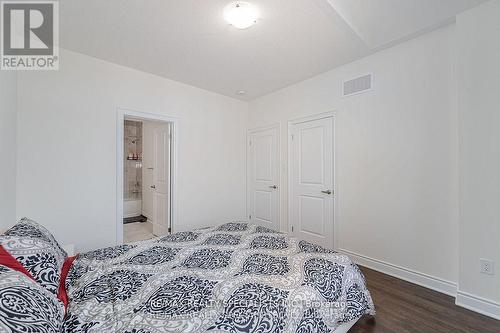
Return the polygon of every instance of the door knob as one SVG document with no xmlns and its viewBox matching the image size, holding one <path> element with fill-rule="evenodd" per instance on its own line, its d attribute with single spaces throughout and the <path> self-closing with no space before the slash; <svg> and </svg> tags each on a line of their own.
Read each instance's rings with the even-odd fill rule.
<svg viewBox="0 0 500 333">
<path fill-rule="evenodd" d="M 273 189 L 277 189 L 278 188 L 277 185 L 271 185 L 273 186 L 269 186 L 269 188 Z"/>
<path fill-rule="evenodd" d="M 328 195 L 332 194 L 332 191 L 330 190 L 324 190 L 326 191 L 321 191 L 321 193 L 328 194 Z"/>
<path fill-rule="evenodd" d="M 156 187 L 157 186 L 154 185 L 150 186 L 150 188 L 155 189 Z"/>
</svg>

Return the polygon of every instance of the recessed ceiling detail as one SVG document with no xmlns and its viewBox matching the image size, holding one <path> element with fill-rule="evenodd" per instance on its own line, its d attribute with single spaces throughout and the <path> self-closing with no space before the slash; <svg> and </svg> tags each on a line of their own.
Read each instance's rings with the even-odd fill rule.
<svg viewBox="0 0 500 333">
<path fill-rule="evenodd" d="M 366 44 L 370 49 L 376 49 L 426 31 L 435 28 L 454 22 L 456 14 L 480 4 L 483 0 L 355 0 L 327 0 L 334 9 L 347 23 Z"/>
<path fill-rule="evenodd" d="M 246 0 L 261 13 L 256 24 L 247 29 L 237 29 L 224 20 L 223 13 L 230 0 L 212 0 L 208 1 L 192 0 L 65 0 L 59 2 L 60 12 L 60 43 L 61 47 L 239 99 L 250 100 L 319 74 L 369 54 L 381 46 L 396 42 L 453 20 L 457 13 L 478 4 L 484 0 L 285 0 Z M 235 87 L 243 87 L 248 93 L 241 95 L 235 94 Z"/>
</svg>

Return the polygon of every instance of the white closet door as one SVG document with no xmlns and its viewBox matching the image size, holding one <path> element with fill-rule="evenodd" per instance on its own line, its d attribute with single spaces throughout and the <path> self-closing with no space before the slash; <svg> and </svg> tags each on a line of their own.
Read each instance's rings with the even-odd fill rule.
<svg viewBox="0 0 500 333">
<path fill-rule="evenodd" d="M 154 235 L 159 236 L 168 234 L 170 225 L 170 200 L 169 196 L 170 178 L 170 128 L 169 124 L 162 124 L 154 128 L 153 133 L 154 160 L 153 181 L 152 190 L 153 188 L 153 231 Z"/>
<path fill-rule="evenodd" d="M 143 148 L 142 161 L 143 165 L 142 172 L 142 214 L 147 217 L 149 221 L 153 222 L 153 196 L 154 190 L 151 185 L 154 185 L 153 179 L 154 163 L 154 152 L 153 135 L 154 123 L 147 121 L 143 121 Z"/>
<path fill-rule="evenodd" d="M 257 131 L 250 131 L 248 138 L 248 204 L 250 222 L 277 230 L 280 230 L 279 221 L 279 156 L 278 143 L 279 131 L 279 127 Z"/>
<path fill-rule="evenodd" d="M 290 196 L 290 221 L 293 234 L 297 237 L 326 247 L 333 248 L 334 219 L 333 166 L 333 117 L 295 123 L 290 126 L 290 169 L 291 173 Z"/>
</svg>

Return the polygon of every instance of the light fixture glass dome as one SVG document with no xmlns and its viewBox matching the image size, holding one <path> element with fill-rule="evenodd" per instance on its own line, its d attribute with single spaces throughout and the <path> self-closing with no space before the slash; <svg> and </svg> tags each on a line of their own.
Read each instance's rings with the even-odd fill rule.
<svg viewBox="0 0 500 333">
<path fill-rule="evenodd" d="M 231 3 L 225 7 L 224 12 L 224 17 L 227 22 L 235 27 L 239 29 L 245 29 L 255 24 L 258 18 L 258 12 L 256 8 L 252 5 L 246 2 L 238 1 Z"/>
</svg>

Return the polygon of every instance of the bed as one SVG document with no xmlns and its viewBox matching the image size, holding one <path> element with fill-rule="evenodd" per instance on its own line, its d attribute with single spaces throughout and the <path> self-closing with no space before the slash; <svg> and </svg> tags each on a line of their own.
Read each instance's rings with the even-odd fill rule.
<svg viewBox="0 0 500 333">
<path fill-rule="evenodd" d="M 145 241 L 106 248 L 80 254 L 67 269 L 64 283 L 68 301 L 61 327 L 64 332 L 112 332 L 135 333 L 172 332 L 326 332 L 345 333 L 363 314 L 374 315 L 374 307 L 361 270 L 346 256 L 267 228 L 241 222 L 232 222 L 217 226 L 191 231 L 185 231 Z"/>
</svg>

